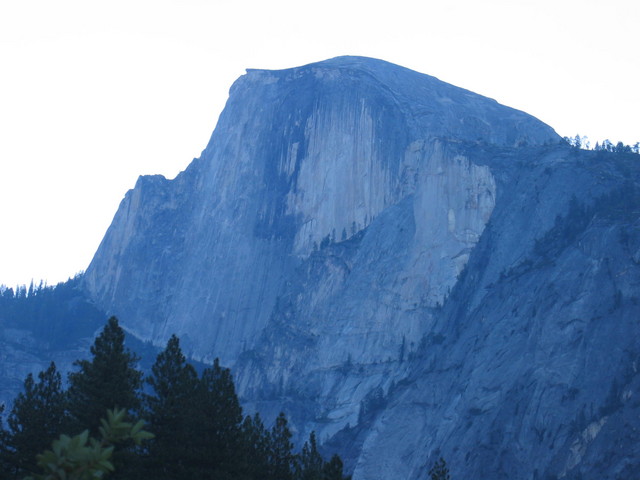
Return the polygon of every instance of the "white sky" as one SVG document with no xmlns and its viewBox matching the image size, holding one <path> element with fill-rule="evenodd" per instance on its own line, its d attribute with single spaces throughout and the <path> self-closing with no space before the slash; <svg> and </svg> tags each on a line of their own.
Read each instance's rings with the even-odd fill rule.
<svg viewBox="0 0 640 480">
<path fill-rule="evenodd" d="M 561 135 L 587 134 L 593 142 L 606 138 L 630 144 L 640 140 L 640 3 L 636 0 L 518 0 L 326 1 L 318 2 L 267 0 L 0 0 L 0 283 L 12 286 L 43 278 L 50 284 L 67 279 L 88 265 L 125 192 L 134 185 L 138 175 L 160 173 L 172 178 L 205 148 L 233 81 L 248 68 L 287 68 L 341 55 L 365 55 L 391 61 L 487 96 L 531 114 L 551 125 Z"/>
</svg>

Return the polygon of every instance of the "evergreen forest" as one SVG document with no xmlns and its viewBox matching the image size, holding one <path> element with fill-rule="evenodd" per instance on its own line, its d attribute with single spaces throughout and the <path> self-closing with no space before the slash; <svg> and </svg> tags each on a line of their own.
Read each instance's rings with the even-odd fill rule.
<svg viewBox="0 0 640 480">
<path fill-rule="evenodd" d="M 337 454 L 326 461 L 319 452 L 316 435 L 312 432 L 300 451 L 295 451 L 286 415 L 282 412 L 268 429 L 259 414 L 245 416 L 238 400 L 230 371 L 216 362 L 199 373 L 183 354 L 178 337 L 172 336 L 146 376 L 138 369 L 139 357 L 124 345 L 125 333 L 113 316 L 93 342 L 90 359 L 75 362 L 75 370 L 69 374 L 66 388 L 54 363 L 36 376 L 29 374 L 4 423 L 0 422 L 0 478 L 4 480 L 29 479 L 91 479 L 96 478 L 174 480 L 188 479 L 249 480 L 344 480 L 343 463 Z"/>
</svg>

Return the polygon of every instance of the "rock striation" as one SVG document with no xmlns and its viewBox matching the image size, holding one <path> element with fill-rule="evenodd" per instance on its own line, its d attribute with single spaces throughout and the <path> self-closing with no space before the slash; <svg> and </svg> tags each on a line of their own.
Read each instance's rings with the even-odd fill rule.
<svg viewBox="0 0 640 480">
<path fill-rule="evenodd" d="M 203 155 L 172 181 L 160 176 L 140 177 L 134 189 L 127 193 L 84 277 L 84 288 L 99 308 L 116 315 L 131 334 L 160 346 L 175 332 L 190 356 L 208 362 L 217 357 L 232 368 L 244 405 L 270 419 L 280 410 L 288 411 L 300 439 L 314 429 L 323 444 L 340 449 L 356 479 L 424 478 L 430 464 L 443 454 L 457 477 L 522 478 L 588 478 L 592 471 L 614 479 L 637 466 L 638 412 L 637 387 L 640 238 L 638 234 L 638 162 L 629 156 L 577 151 L 566 146 L 550 127 L 524 113 L 430 77 L 377 59 L 343 57 L 281 71 L 251 70 L 237 80 Z"/>
<path fill-rule="evenodd" d="M 324 243 L 346 240 L 370 226 L 380 214 L 403 202 L 412 209 L 414 233 L 407 247 L 406 296 L 411 288 L 421 290 L 421 302 L 432 306 L 443 300 L 487 222 L 495 201 L 495 183 L 489 170 L 455 154 L 444 152 L 437 139 L 455 138 L 459 141 L 483 141 L 502 145 L 537 144 L 559 141 L 554 132 L 534 118 L 430 77 L 377 60 L 353 57 L 344 57 L 284 71 L 250 70 L 232 86 L 228 103 L 202 156 L 172 182 L 160 176 L 141 177 L 133 190 L 127 194 L 85 275 L 86 287 L 98 304 L 119 314 L 127 327 L 139 337 L 161 344 L 173 333 L 181 335 L 190 354 L 208 359 L 218 356 L 231 365 L 242 352 L 251 348 L 267 324 L 277 300 L 296 267 Z"/>
</svg>

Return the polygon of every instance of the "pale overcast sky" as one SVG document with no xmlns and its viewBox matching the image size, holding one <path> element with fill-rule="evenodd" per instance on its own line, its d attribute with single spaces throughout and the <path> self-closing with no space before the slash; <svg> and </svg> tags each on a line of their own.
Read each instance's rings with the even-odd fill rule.
<svg viewBox="0 0 640 480">
<path fill-rule="evenodd" d="M 12 286 L 43 278 L 50 284 L 67 279 L 88 265 L 125 192 L 134 185 L 138 175 L 160 173 L 172 178 L 205 148 L 233 81 L 248 68 L 287 68 L 345 54 L 377 57 L 429 74 L 530 113 L 555 128 L 560 135 L 588 135 L 593 142 L 606 138 L 632 144 L 640 139 L 640 61 L 640 3 L 636 0 L 536 0 L 386 1 L 172 0 L 1 0 L 0 5 L 0 196 L 2 211 L 0 246 L 0 284 Z"/>
</svg>

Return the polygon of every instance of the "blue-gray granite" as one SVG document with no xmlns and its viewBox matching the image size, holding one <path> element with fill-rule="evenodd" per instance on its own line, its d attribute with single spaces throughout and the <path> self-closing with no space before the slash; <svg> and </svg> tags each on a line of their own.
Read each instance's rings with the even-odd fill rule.
<svg viewBox="0 0 640 480">
<path fill-rule="evenodd" d="M 582 151 L 566 144 L 549 126 L 527 114 L 425 75 L 376 59 L 341 57 L 288 70 L 250 70 L 236 81 L 206 150 L 173 180 L 144 175 L 126 195 L 82 281 L 86 293 L 100 310 L 117 316 L 127 331 L 141 340 L 161 346 L 175 332 L 189 357 L 210 363 L 216 356 L 232 370 L 245 409 L 272 419 L 281 409 L 289 413 L 295 434 L 303 440 L 314 429 L 324 447 L 339 450 L 355 480 L 424 479 L 435 460 L 444 456 L 454 478 L 528 479 L 627 478 L 640 467 L 640 342 L 640 159 L 637 155 Z"/>
</svg>

